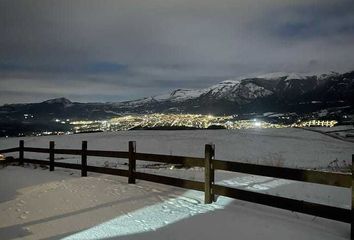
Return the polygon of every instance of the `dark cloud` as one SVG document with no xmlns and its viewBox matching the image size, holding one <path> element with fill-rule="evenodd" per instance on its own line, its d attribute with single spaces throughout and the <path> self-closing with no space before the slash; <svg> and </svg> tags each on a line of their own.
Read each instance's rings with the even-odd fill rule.
<svg viewBox="0 0 354 240">
<path fill-rule="evenodd" d="M 352 0 L 333 1 L 329 0 L 254 0 L 250 1 L 232 0 L 88 0 L 35 0 L 1 0 L 0 5 L 0 103 L 31 101 L 39 101 L 52 97 L 63 96 L 82 101 L 117 101 L 158 94 L 177 88 L 198 88 L 205 87 L 223 80 L 242 75 L 257 72 L 288 71 L 302 72 L 327 71 L 348 71 L 354 66 L 354 15 L 354 5 Z"/>
<path fill-rule="evenodd" d="M 279 17 L 282 21 L 279 25 L 273 20 L 269 22 L 272 23 L 268 26 L 273 26 L 275 35 L 281 38 L 291 39 L 299 41 L 303 41 L 312 38 L 321 38 L 324 40 L 329 37 L 334 35 L 343 37 L 347 40 L 354 37 L 354 5 L 353 1 L 344 0 L 340 1 L 333 1 L 329 3 L 326 2 L 322 4 L 318 2 L 310 2 L 306 5 L 301 5 L 281 11 Z"/>
</svg>

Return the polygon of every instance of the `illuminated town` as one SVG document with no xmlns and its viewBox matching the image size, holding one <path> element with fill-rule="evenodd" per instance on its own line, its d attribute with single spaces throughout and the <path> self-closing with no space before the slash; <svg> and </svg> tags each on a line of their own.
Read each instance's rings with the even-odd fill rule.
<svg viewBox="0 0 354 240">
<path fill-rule="evenodd" d="M 218 116 L 194 114 L 150 114 L 148 115 L 134 115 L 136 116 L 129 115 L 120 117 L 116 117 L 109 120 L 81 121 L 76 121 L 70 122 L 74 133 L 102 131 L 120 131 L 138 129 L 204 129 L 241 129 L 264 128 L 276 128 L 299 127 L 311 127 L 315 126 L 332 127 L 338 122 L 333 120 L 321 120 L 299 121 L 295 123 L 289 124 L 271 123 L 260 119 L 240 120 L 236 119 L 232 116 Z"/>
</svg>

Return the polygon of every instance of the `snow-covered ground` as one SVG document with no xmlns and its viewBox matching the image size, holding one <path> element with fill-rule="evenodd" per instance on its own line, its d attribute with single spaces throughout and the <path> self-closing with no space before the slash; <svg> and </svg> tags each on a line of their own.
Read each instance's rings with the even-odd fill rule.
<svg viewBox="0 0 354 240">
<path fill-rule="evenodd" d="M 208 205 L 203 204 L 203 192 L 185 190 L 178 188 L 143 181 L 139 181 L 135 184 L 127 184 L 127 178 L 90 173 L 89 177 L 83 178 L 79 176 L 79 172 L 71 170 L 57 169 L 53 173 L 40 168 L 9 166 L 0 170 L 0 239 L 156 239 L 237 239 L 292 239 L 315 239 L 324 240 L 349 239 L 350 233 L 350 228 L 348 224 L 240 201 L 224 197 L 219 197 L 216 203 Z M 276 188 L 282 184 L 263 184 L 263 187 Z M 228 184 L 237 183 L 235 179 Z M 249 184 L 244 178 L 244 184 Z"/>
<path fill-rule="evenodd" d="M 81 178 L 78 171 L 58 168 L 53 172 L 39 168 L 34 169 L 31 164 L 24 167 L 7 167 L 0 170 L 0 239 L 136 239 L 232 239 L 236 236 L 241 239 L 349 239 L 350 233 L 349 224 L 342 223 L 240 201 L 220 196 L 215 204 L 203 205 L 204 192 L 192 191 L 138 180 L 136 185 L 128 185 L 126 178 L 92 173 L 86 178 Z M 128 141 L 136 140 L 138 152 L 144 152 L 203 157 L 205 143 L 214 143 L 216 147 L 216 159 L 250 162 L 268 165 L 326 169 L 335 161 L 342 166 L 349 164 L 353 153 L 353 143 L 347 142 L 316 132 L 297 129 L 255 129 L 251 130 L 166 131 L 134 131 L 110 133 L 99 133 L 64 136 L 32 137 L 23 138 L 26 146 L 37 147 L 47 147 L 50 140 L 55 140 L 57 148 L 80 148 L 82 140 L 88 140 L 88 149 L 127 150 Z M 217 171 L 216 182 L 223 185 L 350 209 L 352 190 L 348 189 L 265 177 Z M 138 162 L 137 170 L 158 174 L 203 181 L 203 168 L 184 169 L 174 169 L 170 166 L 156 166 L 151 163 Z M 107 159 L 89 157 L 88 163 L 103 166 L 126 168 L 122 159 Z M 19 138 L 2 138 L 0 142 L 0 149 L 18 146 Z M 25 157 L 43 159 L 48 158 L 47 154 L 25 153 Z M 79 157 L 62 156 L 61 161 L 79 162 Z"/>
<path fill-rule="evenodd" d="M 317 131 L 321 133 L 325 134 L 332 137 L 340 139 L 344 141 L 353 142 L 354 144 L 354 126 L 352 125 L 341 125 L 330 128 L 322 127 L 317 127 L 307 128 L 307 130 L 313 131 Z"/>
</svg>

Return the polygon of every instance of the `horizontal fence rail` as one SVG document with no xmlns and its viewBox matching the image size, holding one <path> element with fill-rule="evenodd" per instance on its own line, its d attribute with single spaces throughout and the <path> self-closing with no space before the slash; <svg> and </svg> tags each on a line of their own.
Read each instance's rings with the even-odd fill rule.
<svg viewBox="0 0 354 240">
<path fill-rule="evenodd" d="M 19 151 L 19 148 L 8 148 L 10 149 L 6 149 L 0 150 L 0 154 L 6 153 L 17 152 Z"/>
<path fill-rule="evenodd" d="M 71 155 L 80 155 L 82 154 L 82 150 L 78 149 L 54 149 L 54 153 L 56 154 Z"/>
<path fill-rule="evenodd" d="M 28 152 L 43 153 L 49 153 L 50 151 L 50 149 L 46 148 L 39 148 L 29 147 L 25 147 L 24 146 L 23 151 Z"/>
<path fill-rule="evenodd" d="M 171 164 L 187 166 L 196 167 L 203 167 L 204 165 L 204 158 L 189 157 L 181 156 L 164 155 L 158 154 L 140 153 L 136 153 L 135 155 L 137 160 L 149 161 L 156 162 L 167 163 Z"/>
<path fill-rule="evenodd" d="M 87 150 L 86 152 L 87 156 L 98 156 L 103 157 L 120 158 L 128 158 L 128 152 L 120 151 L 113 151 L 95 150 Z"/>
<path fill-rule="evenodd" d="M 221 160 L 214 160 L 214 170 L 222 170 L 257 175 L 286 179 L 313 183 L 329 185 L 341 187 L 351 187 L 352 183 L 350 182 L 352 181 L 351 174 L 336 173 L 319 171 L 309 170 L 296 169 L 290 168 L 269 166 L 252 164 L 246 163 L 225 161 Z"/>
<path fill-rule="evenodd" d="M 205 203 L 212 203 L 215 199 L 215 195 L 220 195 L 255 203 L 321 217 L 351 224 L 351 239 L 354 239 L 354 189 L 352 186 L 354 182 L 354 165 L 354 155 L 352 155 L 352 174 L 339 173 L 271 166 L 222 160 L 215 160 L 215 150 L 214 145 L 208 144 L 205 147 L 205 158 L 182 156 L 177 156 L 136 152 L 136 143 L 132 141 L 128 144 L 128 151 L 87 150 L 87 141 L 83 141 L 81 149 L 61 149 L 55 148 L 55 143 L 51 141 L 48 148 L 26 147 L 21 139 L 19 146 L 20 147 L 0 150 L 0 154 L 4 153 L 19 152 L 19 159 L 9 159 L 1 162 L 12 162 L 16 161 L 21 165 L 24 163 L 29 163 L 43 165 L 49 165 L 50 171 L 54 171 L 55 167 L 74 169 L 81 170 L 81 176 L 87 176 L 87 172 L 91 172 L 121 176 L 128 177 L 128 183 L 135 183 L 135 179 L 143 180 L 152 182 L 201 191 L 205 191 Z M 215 184 L 214 178 L 216 170 L 235 172 L 297 181 L 311 183 L 328 185 L 336 187 L 352 188 L 352 209 L 346 209 L 337 207 L 314 203 L 277 196 L 219 185 Z M 181 166 L 186 167 L 200 167 L 204 168 L 205 176 L 204 182 L 195 181 L 140 172 L 136 172 L 136 160 L 156 162 Z M 128 159 L 128 170 L 87 165 L 87 156 L 100 157 Z M 55 154 L 74 155 L 81 156 L 81 164 L 78 164 L 55 161 Z M 24 152 L 44 153 L 49 154 L 49 161 L 45 160 L 29 159 L 24 157 Z"/>
<path fill-rule="evenodd" d="M 170 177 L 158 175 L 151 174 L 147 173 L 137 172 L 136 175 L 137 179 L 139 179 L 153 182 L 158 183 L 170 185 L 178 187 L 202 191 L 204 190 L 204 183 L 202 182 L 195 181 Z"/>
<path fill-rule="evenodd" d="M 128 156 L 128 152 L 120 151 L 115 151 L 95 150 L 86 150 L 86 155 L 89 156 L 109 157 L 112 158 L 127 158 Z M 82 150 L 80 149 L 54 149 L 54 153 L 56 154 L 69 155 L 82 155 Z M 25 147 L 23 150 L 26 152 L 45 153 L 50 153 L 50 149 L 45 148 L 41 148 Z M 17 150 L 18 152 L 18 148 L 13 148 Z"/>
<path fill-rule="evenodd" d="M 109 168 L 103 167 L 91 166 L 87 166 L 88 171 L 91 172 L 101 173 L 111 175 L 123 176 L 127 177 L 128 175 L 128 171 L 126 170 Z M 60 162 L 55 162 L 54 165 L 56 167 L 67 168 L 72 169 L 81 170 L 82 167 L 81 164 L 68 163 Z M 28 159 L 24 159 L 25 162 L 28 163 L 43 165 L 48 165 L 51 163 L 48 161 L 44 160 Z"/>
<path fill-rule="evenodd" d="M 313 203 L 276 196 L 255 192 L 232 188 L 218 185 L 214 185 L 213 189 L 216 195 L 217 194 L 246 201 L 260 204 L 278 208 L 284 209 L 317 216 L 338 221 L 349 223 L 351 222 L 351 210 L 319 204 Z"/>
</svg>

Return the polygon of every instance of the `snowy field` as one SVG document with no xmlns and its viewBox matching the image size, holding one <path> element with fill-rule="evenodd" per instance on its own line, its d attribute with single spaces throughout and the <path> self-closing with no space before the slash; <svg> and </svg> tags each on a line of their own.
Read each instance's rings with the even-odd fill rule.
<svg viewBox="0 0 354 240">
<path fill-rule="evenodd" d="M 138 152 L 156 153 L 172 155 L 203 157 L 204 153 L 204 145 L 208 143 L 214 143 L 216 150 L 216 159 L 225 160 L 246 162 L 277 166 L 283 166 L 299 168 L 316 168 L 323 169 L 328 167 L 332 161 L 336 161 L 342 165 L 350 164 L 353 151 L 354 143 L 344 141 L 321 134 L 315 132 L 292 128 L 285 129 L 221 130 L 169 131 L 126 131 L 107 133 L 97 133 L 60 136 L 30 137 L 21 138 L 25 140 L 25 146 L 36 147 L 44 147 L 48 148 L 49 141 L 54 140 L 57 148 L 72 148 L 76 149 L 81 148 L 81 141 L 88 140 L 88 149 L 102 150 L 115 150 L 128 151 L 128 141 L 136 141 Z M 18 147 L 19 138 L 0 138 L 0 149 Z M 90 157 L 89 163 L 96 165 L 103 165 L 104 160 Z M 33 153 L 26 153 L 26 157 L 31 158 L 36 158 L 41 157 L 41 154 Z M 79 157 L 65 156 L 61 156 L 66 159 L 79 159 Z M 42 154 L 43 159 L 49 157 Z"/>
<path fill-rule="evenodd" d="M 136 185 L 127 185 L 127 178 L 92 173 L 86 178 L 79 177 L 79 171 L 58 168 L 53 172 L 31 165 L 23 167 L 7 167 L 0 170 L 0 239 L 170 239 L 234 239 L 236 235 L 241 239 L 350 239 L 350 225 L 343 223 L 240 201 L 220 196 L 215 204 L 203 205 L 204 192 L 193 191 L 138 180 Z M 188 131 L 135 131 L 108 133 L 81 134 L 65 136 L 32 137 L 20 138 L 25 140 L 25 146 L 38 147 L 48 147 L 48 142 L 54 140 L 57 148 L 80 148 L 82 140 L 88 140 L 88 149 L 120 150 L 127 151 L 129 141 L 137 141 L 137 152 L 156 153 L 203 157 L 205 143 L 214 143 L 216 147 L 216 159 L 249 162 L 270 165 L 303 168 L 330 169 L 340 170 L 345 168 L 350 162 L 354 144 L 316 132 L 297 129 L 255 129 L 234 131 L 224 130 Z M 280 179 L 216 171 L 216 182 L 222 185 L 350 209 L 351 193 L 350 189 L 303 183 Z M 203 168 L 182 169 L 174 169 L 170 166 L 156 166 L 151 163 L 138 162 L 137 171 L 151 172 L 158 174 L 203 181 Z M 92 165 L 126 168 L 122 159 L 107 159 L 88 157 L 88 163 Z M 0 149 L 18 146 L 19 138 L 2 138 L 0 142 Z M 79 157 L 62 156 L 58 156 L 57 161 L 79 162 Z M 48 159 L 47 154 L 24 153 L 27 158 Z"/>
<path fill-rule="evenodd" d="M 40 168 L 9 166 L 0 170 L 0 239 L 63 239 L 67 240 L 80 239 L 174 239 L 240 239 L 244 240 L 265 239 L 284 240 L 282 239 L 325 240 L 350 239 L 350 226 L 347 224 L 306 215 L 236 200 L 224 197 L 219 197 L 216 203 L 208 205 L 203 204 L 203 192 L 193 191 L 143 181 L 139 181 L 135 184 L 127 184 L 127 178 L 90 173 L 89 177 L 83 178 L 79 176 L 79 172 L 61 169 L 51 172 Z M 271 185 L 263 184 L 271 188 Z"/>
<path fill-rule="evenodd" d="M 316 127 L 308 128 L 308 130 L 317 131 L 321 133 L 326 134 L 335 138 L 344 140 L 349 142 L 353 142 L 354 144 L 354 126 L 352 125 L 340 125 L 331 128 L 321 127 Z"/>
</svg>

